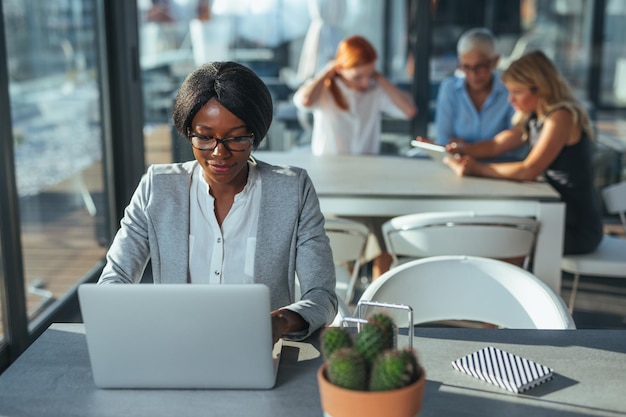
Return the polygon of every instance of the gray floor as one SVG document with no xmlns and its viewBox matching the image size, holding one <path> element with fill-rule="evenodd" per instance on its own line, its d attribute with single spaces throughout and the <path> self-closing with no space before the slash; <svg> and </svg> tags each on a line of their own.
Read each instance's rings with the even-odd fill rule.
<svg viewBox="0 0 626 417">
<path fill-rule="evenodd" d="M 574 320 L 578 328 L 626 329 L 626 279 L 581 276 L 573 313 Z M 617 216 L 611 216 L 604 219 L 605 233 L 626 238 L 626 231 Z M 569 302 L 573 278 L 571 274 L 563 273 L 561 295 L 565 301 Z"/>
<path fill-rule="evenodd" d="M 626 280 L 613 278 L 581 277 L 575 303 L 573 315 L 577 328 L 584 329 L 602 328 L 607 329 L 626 329 Z M 572 278 L 570 274 L 564 273 L 561 295 L 567 303 L 571 292 Z"/>
</svg>

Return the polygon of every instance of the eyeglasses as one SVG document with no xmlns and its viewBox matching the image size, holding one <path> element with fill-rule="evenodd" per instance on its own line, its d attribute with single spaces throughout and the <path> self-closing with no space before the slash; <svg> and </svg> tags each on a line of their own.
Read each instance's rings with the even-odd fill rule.
<svg viewBox="0 0 626 417">
<path fill-rule="evenodd" d="M 458 68 L 466 74 L 471 72 L 474 73 L 483 73 L 491 69 L 491 65 L 492 63 L 491 61 L 487 61 L 485 62 L 481 62 L 475 65 L 461 64 L 459 64 Z"/>
<path fill-rule="evenodd" d="M 193 147 L 201 151 L 213 151 L 218 145 L 220 142 L 228 151 L 235 152 L 241 152 L 247 150 L 253 142 L 254 134 L 247 136 L 240 136 L 229 138 L 220 139 L 212 137 L 208 137 L 195 133 L 191 133 L 187 136 Z"/>
</svg>

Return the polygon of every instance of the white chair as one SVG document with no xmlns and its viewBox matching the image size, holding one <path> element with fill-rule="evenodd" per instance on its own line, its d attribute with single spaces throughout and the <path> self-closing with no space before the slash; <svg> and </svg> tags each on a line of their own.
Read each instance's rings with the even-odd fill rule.
<svg viewBox="0 0 626 417">
<path fill-rule="evenodd" d="M 445 255 L 461 255 L 485 257 L 498 259 L 515 258 L 523 258 L 523 267 L 527 269 L 534 247 L 540 223 L 532 218 L 520 216 L 483 214 L 472 212 L 434 212 L 412 214 L 395 217 L 384 223 L 382 228 L 387 250 L 392 256 L 394 266 L 406 260 Z"/>
<path fill-rule="evenodd" d="M 598 248 L 592 253 L 580 255 L 566 255 L 562 257 L 561 267 L 563 271 L 573 274 L 574 278 L 568 305 L 571 313 L 573 309 L 581 275 L 618 278 L 626 278 L 626 239 L 605 234 Z M 614 214 L 618 213 L 623 227 L 626 233 L 626 181 L 616 184 L 610 185 L 602 189 L 602 195 L 607 212 Z"/>
<path fill-rule="evenodd" d="M 337 299 L 338 301 L 338 311 L 333 322 L 328 326 L 333 327 L 343 327 L 343 319 L 346 317 L 352 317 L 353 313 L 351 309 L 342 298 L 338 295 Z"/>
<path fill-rule="evenodd" d="M 374 281 L 363 293 L 359 300 L 408 305 L 413 308 L 414 324 L 459 320 L 491 324 L 501 328 L 530 329 L 575 329 L 575 324 L 563 300 L 546 284 L 528 271 L 506 262 L 488 258 L 460 256 L 438 256 L 408 262 L 390 270 Z M 395 319 L 399 326 L 407 322 L 407 312 L 396 313 L 386 310 Z M 361 311 L 360 317 L 368 317 L 377 311 L 378 307 L 367 307 L 365 314 Z"/>
<path fill-rule="evenodd" d="M 335 265 L 337 279 L 336 292 L 348 305 L 352 299 L 356 282 L 358 278 L 361 262 L 369 235 L 369 231 L 368 227 L 361 223 L 348 219 L 326 217 L 325 222 L 325 231 L 330 240 L 330 244 L 332 251 Z"/>
</svg>

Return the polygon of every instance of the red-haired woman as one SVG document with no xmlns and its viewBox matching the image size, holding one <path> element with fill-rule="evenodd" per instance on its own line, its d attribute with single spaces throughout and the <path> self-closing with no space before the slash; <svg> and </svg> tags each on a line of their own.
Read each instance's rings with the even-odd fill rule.
<svg viewBox="0 0 626 417">
<path fill-rule="evenodd" d="M 299 108 L 313 112 L 314 122 L 312 136 L 312 151 L 314 155 L 358 154 L 378 154 L 380 150 L 381 128 L 381 116 L 383 112 L 392 118 L 409 119 L 417 113 L 417 109 L 409 95 L 398 88 L 375 69 L 377 54 L 371 43 L 361 36 L 351 36 L 341 41 L 334 59 L 316 77 L 302 85 L 294 95 L 294 102 Z"/>
<path fill-rule="evenodd" d="M 409 95 L 395 86 L 375 69 L 377 54 L 371 43 L 361 36 L 353 36 L 345 39 L 339 43 L 335 60 L 328 63 L 324 70 L 313 79 L 303 85 L 294 95 L 294 103 L 301 109 L 312 110 L 314 118 L 312 137 L 312 151 L 313 155 L 380 154 L 381 128 L 381 117 L 383 113 L 393 118 L 409 119 L 417 113 L 417 109 Z M 373 258 L 372 279 L 376 278 L 389 269 L 392 260 L 385 248 L 381 228 L 385 218 L 358 217 L 354 219 L 368 225 L 378 244 L 368 246 L 366 257 Z"/>
</svg>

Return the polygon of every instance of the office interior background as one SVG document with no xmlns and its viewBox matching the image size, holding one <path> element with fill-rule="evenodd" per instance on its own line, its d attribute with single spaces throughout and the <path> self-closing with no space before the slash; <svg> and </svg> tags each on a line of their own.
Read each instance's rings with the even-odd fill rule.
<svg viewBox="0 0 626 417">
<path fill-rule="evenodd" d="M 456 70 L 456 40 L 466 28 L 488 26 L 498 37 L 502 66 L 529 50 L 542 48 L 554 61 L 588 107 L 598 134 L 596 162 L 598 188 L 624 178 L 623 157 L 626 145 L 626 0 L 96 0 L 0 0 L 0 166 L 0 373 L 54 321 L 73 321 L 79 313 L 75 290 L 80 283 L 96 281 L 103 266 L 105 253 L 135 187 L 148 164 L 190 159 L 188 144 L 172 132 L 171 107 L 178 86 L 191 69 L 209 60 L 235 60 L 250 66 L 269 85 L 275 103 L 275 119 L 262 148 L 281 152 L 307 147 L 312 120 L 297 112 L 290 99 L 296 88 L 329 60 L 339 39 L 357 33 L 370 39 L 379 52 L 378 69 L 412 94 L 420 110 L 410 122 L 383 121 L 384 153 L 403 154 L 415 135 L 429 135 L 438 83 Z"/>
</svg>

